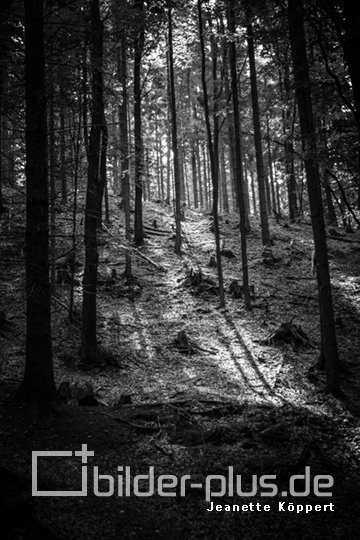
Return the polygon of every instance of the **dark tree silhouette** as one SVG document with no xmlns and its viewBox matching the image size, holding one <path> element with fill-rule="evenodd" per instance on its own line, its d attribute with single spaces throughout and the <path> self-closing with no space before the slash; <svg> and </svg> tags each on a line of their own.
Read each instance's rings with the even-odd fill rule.
<svg viewBox="0 0 360 540">
<path fill-rule="evenodd" d="M 168 29 L 169 57 L 169 86 L 171 118 L 172 134 L 172 142 L 174 169 L 175 197 L 175 253 L 179 255 L 181 254 L 181 220 L 182 216 L 181 209 L 181 189 L 179 153 L 177 133 L 177 125 L 176 102 L 174 74 L 173 49 L 172 24 L 172 15 L 171 6 L 168 9 Z"/>
<path fill-rule="evenodd" d="M 317 278 L 319 298 L 321 338 L 321 349 L 325 362 L 327 391 L 338 397 L 342 394 L 337 373 L 337 368 L 339 360 L 334 319 L 329 268 L 324 216 L 319 169 L 316 158 L 317 146 L 310 88 L 310 81 L 306 45 L 302 0 L 289 0 L 288 7 L 288 19 L 293 66 L 296 89 L 296 96 L 298 107 L 308 191 L 315 248 L 316 274 Z"/>
<path fill-rule="evenodd" d="M 216 98 L 217 66 L 216 57 L 217 53 L 213 41 L 211 42 L 212 62 L 212 73 L 214 89 L 213 96 L 213 109 L 214 115 L 213 136 L 211 131 L 209 98 L 207 89 L 206 72 L 206 59 L 202 15 L 202 0 L 198 0 L 197 6 L 198 8 L 198 15 L 201 57 L 201 76 L 203 92 L 204 108 L 210 164 L 211 175 L 213 191 L 213 207 L 214 229 L 216 248 L 217 269 L 218 273 L 219 286 L 220 306 L 224 307 L 225 301 L 220 242 L 220 236 L 218 216 L 219 178 L 218 142 L 219 136 L 219 126 L 217 114 Z"/>
<path fill-rule="evenodd" d="M 125 222 L 126 239 L 129 244 L 131 240 L 130 202 L 130 186 L 129 163 L 128 119 L 127 73 L 127 61 L 126 38 L 124 31 L 121 37 L 120 57 L 119 61 L 120 73 L 120 80 L 122 88 L 122 101 L 120 114 L 121 160 L 122 182 L 122 193 L 124 202 Z M 132 277 L 132 263 L 130 250 L 126 252 L 125 275 L 128 279 Z"/>
<path fill-rule="evenodd" d="M 251 303 L 249 286 L 247 253 L 246 238 L 246 214 L 244 196 L 242 167 L 241 144 L 240 138 L 241 134 L 239 118 L 239 106 L 236 61 L 236 47 L 233 37 L 229 44 L 231 83 L 233 106 L 235 150 L 235 172 L 240 218 L 241 250 L 243 278 L 243 287 L 245 304 L 247 309 L 251 309 Z M 228 24 L 230 32 L 234 37 L 236 29 L 235 19 L 234 0 L 228 0 Z"/>
<path fill-rule="evenodd" d="M 18 393 L 19 400 L 32 404 L 34 416 L 46 414 L 59 403 L 56 390 L 53 373 L 50 302 L 49 265 L 49 247 L 47 157 L 47 140 L 44 49 L 43 14 L 43 0 L 25 1 L 25 68 L 26 90 L 26 241 L 26 307 L 27 313 L 25 374 Z"/>
<path fill-rule="evenodd" d="M 85 239 L 85 265 L 83 283 L 83 298 L 81 344 L 81 358 L 83 363 L 88 364 L 96 363 L 97 358 L 96 305 L 98 261 L 97 230 L 101 213 L 101 206 L 104 188 L 104 166 L 101 166 L 102 146 L 106 137 L 104 133 L 103 76 L 102 72 L 103 52 L 103 24 L 100 17 L 99 0 L 91 0 L 92 53 L 92 118 L 89 142 L 88 159 L 88 181 L 86 199 L 84 239 Z"/>
<path fill-rule="evenodd" d="M 256 69 L 254 40 L 252 24 L 249 19 L 247 26 L 247 35 L 250 73 L 250 77 L 252 101 L 255 149 L 257 172 L 261 227 L 262 233 L 262 240 L 263 246 L 267 247 L 270 251 L 270 235 L 268 217 L 268 211 L 266 197 L 266 180 L 263 159 L 262 141 L 260 115 Z"/>
<path fill-rule="evenodd" d="M 143 153 L 142 130 L 141 92 L 141 64 L 145 37 L 143 0 L 134 0 L 134 8 L 136 12 L 135 27 L 134 50 L 134 135 L 135 157 L 135 242 L 139 245 L 143 243 L 143 218 L 142 207 L 143 185 L 142 176 L 143 178 Z"/>
</svg>

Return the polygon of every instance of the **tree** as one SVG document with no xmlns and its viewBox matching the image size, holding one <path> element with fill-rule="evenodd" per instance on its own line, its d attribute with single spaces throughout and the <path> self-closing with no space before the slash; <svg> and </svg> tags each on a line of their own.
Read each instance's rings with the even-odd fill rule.
<svg viewBox="0 0 360 540">
<path fill-rule="evenodd" d="M 249 286 L 248 271 L 246 236 L 246 215 L 243 188 L 242 162 L 240 136 L 239 109 L 236 64 L 236 48 L 234 39 L 232 38 L 229 45 L 230 51 L 230 60 L 231 80 L 233 107 L 235 150 L 235 171 L 240 217 L 241 251 L 243 278 L 243 287 L 245 303 L 247 309 L 251 309 L 251 303 Z M 236 27 L 235 23 L 234 0 L 228 0 L 228 26 L 232 36 L 234 36 Z"/>
<path fill-rule="evenodd" d="M 211 35 L 212 63 L 213 93 L 213 106 L 214 110 L 213 119 L 213 136 L 211 131 L 209 102 L 206 78 L 206 59 L 204 37 L 202 15 L 202 0 L 198 0 L 198 15 L 199 25 L 200 45 L 202 62 L 201 67 L 201 76 L 202 82 L 204 107 L 210 162 L 213 191 L 213 213 L 216 250 L 217 265 L 219 285 L 220 307 L 224 307 L 225 303 L 222 268 L 218 214 L 219 171 L 218 140 L 219 136 L 219 132 L 217 110 L 217 57 L 217 52 L 215 48 L 214 39 Z"/>
<path fill-rule="evenodd" d="M 326 373 L 326 390 L 335 396 L 342 396 L 337 371 L 339 360 L 334 319 L 326 236 L 320 178 L 317 160 L 317 145 L 310 87 L 310 80 L 306 46 L 302 0 L 288 0 L 288 19 L 293 68 L 296 90 L 296 94 L 303 147 L 305 167 L 315 249 L 316 272 L 319 297 L 321 340 L 321 351 L 325 361 Z"/>
<path fill-rule="evenodd" d="M 127 102 L 128 98 L 127 91 L 127 60 L 126 39 L 124 29 L 121 36 L 120 59 L 119 58 L 120 78 L 122 89 L 122 102 L 120 114 L 120 134 L 121 142 L 120 146 L 121 152 L 122 191 L 124 201 L 125 223 L 125 233 L 126 239 L 130 244 L 131 238 L 130 207 L 130 186 L 129 163 L 128 119 L 128 106 Z M 132 264 L 130 251 L 126 252 L 125 275 L 128 279 L 132 277 Z"/>
<path fill-rule="evenodd" d="M 134 0 L 134 8 L 136 15 L 135 23 L 134 52 L 134 128 L 135 175 L 135 241 L 137 245 L 143 244 L 143 225 L 142 208 L 143 186 L 143 153 L 142 130 L 141 92 L 141 64 L 145 37 L 143 0 Z"/>
<path fill-rule="evenodd" d="M 59 404 L 54 379 L 52 350 L 49 273 L 49 226 L 48 221 L 49 213 L 47 167 L 47 143 L 44 43 L 43 8 L 43 0 L 25 0 L 25 69 L 26 91 L 26 262 L 26 353 L 24 377 L 17 394 L 20 400 L 31 404 L 35 416 L 46 414 Z"/>
<path fill-rule="evenodd" d="M 284 79 L 283 84 L 285 92 L 285 105 L 282 113 L 284 137 L 284 156 L 288 202 L 289 219 L 292 223 L 297 219 L 299 214 L 297 198 L 297 189 L 294 165 L 294 149 L 293 138 L 294 140 L 295 108 L 293 101 L 290 79 L 289 66 L 289 60 L 287 50 L 284 55 Z"/>
<path fill-rule="evenodd" d="M 103 62 L 103 24 L 100 17 L 99 0 L 92 0 L 90 5 L 92 36 L 92 51 L 91 58 L 92 80 L 92 115 L 88 155 L 88 180 L 86 198 L 84 233 L 85 249 L 85 265 L 83 281 L 83 297 L 81 343 L 81 356 L 83 364 L 94 364 L 97 360 L 97 331 L 96 324 L 97 318 L 96 307 L 98 261 L 97 230 L 101 214 L 101 206 L 104 188 L 103 167 L 101 163 L 102 147 L 104 139 L 104 115 L 102 66 Z"/>
<path fill-rule="evenodd" d="M 169 67 L 169 86 L 170 102 L 172 134 L 173 163 L 174 167 L 175 199 L 175 253 L 179 255 L 181 254 L 181 224 L 182 212 L 181 205 L 180 170 L 179 153 L 177 129 L 176 101 L 174 75 L 173 48 L 172 23 L 172 16 L 171 7 L 168 7 L 168 21 Z"/>
<path fill-rule="evenodd" d="M 270 249 L 270 235 L 268 219 L 268 212 L 266 200 L 266 182 L 263 158 L 261 131 L 260 115 L 257 82 L 255 58 L 254 36 L 251 22 L 248 22 L 247 27 L 248 52 L 249 56 L 250 75 L 252 102 L 255 145 L 256 160 L 257 168 L 260 216 L 262 235 L 262 243 L 266 248 Z M 266 260 L 272 259 L 271 250 L 269 255 L 267 252 Z"/>
</svg>

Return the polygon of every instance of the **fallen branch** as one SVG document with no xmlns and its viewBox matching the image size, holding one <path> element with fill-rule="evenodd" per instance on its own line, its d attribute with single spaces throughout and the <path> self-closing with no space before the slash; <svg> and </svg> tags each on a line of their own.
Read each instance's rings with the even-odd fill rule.
<svg viewBox="0 0 360 540">
<path fill-rule="evenodd" d="M 286 279 L 295 280 L 314 280 L 315 278 L 315 276 L 310 277 L 296 276 L 285 276 Z"/>
<path fill-rule="evenodd" d="M 121 423 L 133 428 L 152 433 L 158 431 L 158 427 L 139 425 L 141 424 L 136 424 L 132 422 L 126 420 L 122 418 L 116 417 L 110 414 L 101 411 L 97 411 L 101 414 L 110 418 L 111 418 L 117 422 Z"/>
<path fill-rule="evenodd" d="M 343 242 L 353 244 L 359 244 L 359 241 L 357 241 L 351 240 L 347 238 L 338 236 L 327 235 L 326 238 L 329 239 Z"/>
<path fill-rule="evenodd" d="M 129 252 L 136 257 L 139 257 L 145 260 L 159 270 L 162 271 L 166 272 L 167 270 L 161 265 L 157 263 L 145 255 L 140 252 L 139 249 L 125 245 L 121 244 L 117 244 L 119 248 Z M 102 223 L 102 228 L 113 238 L 118 242 L 118 240 L 114 234 L 103 224 Z M 121 264 L 121 263 L 117 262 L 119 263 L 110 263 L 109 266 L 115 266 Z"/>
</svg>

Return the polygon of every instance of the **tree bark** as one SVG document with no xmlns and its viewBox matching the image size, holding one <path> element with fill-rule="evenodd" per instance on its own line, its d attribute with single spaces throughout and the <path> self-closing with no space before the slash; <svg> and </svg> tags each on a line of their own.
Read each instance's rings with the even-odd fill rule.
<svg viewBox="0 0 360 540">
<path fill-rule="evenodd" d="M 6 211 L 3 199 L 3 195 L 2 190 L 4 177 L 3 160 L 2 156 L 3 154 L 3 109 L 4 93 L 5 67 L 0 65 L 0 215 Z"/>
<path fill-rule="evenodd" d="M 284 68 L 284 75 L 285 105 L 282 112 L 283 120 L 284 142 L 284 156 L 285 166 L 286 182 L 288 198 L 289 219 L 292 223 L 299 217 L 299 211 L 297 197 L 297 186 L 294 168 L 294 149 L 293 140 L 294 136 L 295 108 L 292 115 L 291 111 L 294 107 L 291 88 L 289 67 L 287 59 L 285 57 Z"/>
<path fill-rule="evenodd" d="M 305 167 L 315 249 L 316 271 L 319 299 L 322 352 L 325 358 L 327 391 L 336 396 L 342 395 L 337 372 L 337 367 L 339 360 L 334 319 L 328 258 L 324 217 L 319 170 L 316 158 L 317 145 L 310 89 L 309 71 L 306 48 L 302 0 L 288 0 L 288 19 L 293 67 L 296 89 L 296 94 L 304 153 Z"/>
<path fill-rule="evenodd" d="M 125 238 L 130 245 L 131 239 L 130 201 L 130 180 L 129 169 L 130 165 L 129 160 L 128 122 L 128 111 L 127 78 L 127 52 L 125 35 L 123 32 L 121 39 L 120 62 L 120 79 L 122 91 L 122 103 L 120 113 L 120 148 L 121 152 L 122 190 L 122 194 L 124 203 L 125 223 Z M 125 257 L 125 275 L 128 279 L 132 277 L 132 263 L 130 250 L 127 249 Z"/>
<path fill-rule="evenodd" d="M 181 199 L 181 180 L 180 163 L 178 139 L 177 125 L 176 101 L 174 76 L 173 53 L 172 17 L 171 6 L 168 9 L 168 38 L 169 52 L 168 56 L 169 62 L 169 85 L 171 118 L 172 136 L 173 164 L 174 172 L 175 194 L 175 252 L 177 255 L 181 255 L 181 222 L 182 218 Z"/>
<path fill-rule="evenodd" d="M 249 284 L 246 237 L 246 218 L 244 197 L 242 163 L 240 135 L 239 108 L 236 63 L 236 48 L 234 39 L 232 39 L 229 45 L 230 51 L 230 60 L 231 82 L 234 117 L 235 158 L 235 163 L 236 167 L 235 171 L 240 217 L 241 251 L 243 278 L 243 289 L 246 309 L 251 309 L 251 304 Z M 230 33 L 234 36 L 236 29 L 234 6 L 234 0 L 228 0 L 228 25 Z"/>
<path fill-rule="evenodd" d="M 217 64 L 217 53 L 213 39 L 211 36 L 212 63 L 213 93 L 214 108 L 213 123 L 213 136 L 211 130 L 209 104 L 206 77 L 206 61 L 201 4 L 203 0 L 198 0 L 199 33 L 200 37 L 201 61 L 201 74 L 204 102 L 204 107 L 206 126 L 210 162 L 213 193 L 213 209 L 214 229 L 216 249 L 217 266 L 219 286 L 220 307 L 225 307 L 225 299 L 223 279 L 220 240 L 220 235 L 218 217 L 219 172 L 218 143 L 219 132 L 217 112 Z"/>
<path fill-rule="evenodd" d="M 143 16 L 143 0 L 134 0 L 134 8 L 137 12 L 134 45 L 134 135 L 135 157 L 135 225 L 134 223 L 135 234 L 134 238 L 137 245 L 142 244 L 144 239 L 143 230 L 143 211 L 142 207 L 143 189 L 143 152 L 142 129 L 141 92 L 141 66 L 145 35 Z"/>
<path fill-rule="evenodd" d="M 269 117 L 267 117 L 267 140 L 268 160 L 268 164 L 270 181 L 271 193 L 272 207 L 275 211 L 280 212 L 280 209 L 277 209 L 277 205 L 275 189 L 272 158 L 271 146 L 270 135 L 270 126 Z"/>
<path fill-rule="evenodd" d="M 266 199 L 266 184 L 264 168 L 262 147 L 260 115 L 258 95 L 255 56 L 255 50 L 252 24 L 250 22 L 247 26 L 247 34 L 250 74 L 253 115 L 256 159 L 258 183 L 261 228 L 262 232 L 262 242 L 265 247 L 270 247 L 270 235 L 268 219 L 268 213 Z"/>
<path fill-rule="evenodd" d="M 102 136 L 104 129 L 103 86 L 102 68 L 103 56 L 103 24 L 100 17 L 99 0 L 91 0 L 92 53 L 92 118 L 89 142 L 88 161 L 88 181 L 86 198 L 84 238 L 85 248 L 85 264 L 83 282 L 83 296 L 81 342 L 81 359 L 84 364 L 93 364 L 97 362 L 97 319 L 96 306 L 98 261 L 97 230 L 101 214 L 101 209 L 104 186 L 104 179 L 101 175 L 102 171 L 101 161 Z"/>
</svg>

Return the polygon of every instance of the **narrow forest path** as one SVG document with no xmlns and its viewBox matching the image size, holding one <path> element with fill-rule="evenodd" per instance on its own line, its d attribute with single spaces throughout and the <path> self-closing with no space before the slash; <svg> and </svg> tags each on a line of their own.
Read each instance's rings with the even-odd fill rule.
<svg viewBox="0 0 360 540">
<path fill-rule="evenodd" d="M 180 258 L 174 253 L 169 224 L 171 216 L 165 215 L 161 220 L 161 214 L 154 203 L 150 203 L 145 214 L 149 221 L 154 216 L 160 230 L 168 229 L 170 234 L 163 237 L 149 234 L 140 252 L 165 268 L 163 272 L 141 259 L 135 257 L 134 274 L 141 286 L 141 292 L 134 302 L 122 303 L 115 311 L 122 334 L 118 345 L 131 344 L 134 352 L 141 361 L 141 367 L 131 374 L 132 380 L 124 391 L 134 394 L 135 398 L 166 401 L 177 397 L 240 401 L 247 400 L 281 402 L 282 398 L 276 395 L 276 381 L 283 362 L 283 355 L 274 349 L 270 351 L 256 343 L 264 331 L 257 333 L 244 308 L 242 299 L 233 300 L 228 294 L 226 309 L 219 309 L 218 297 L 212 293 L 194 294 L 194 290 L 186 284 L 186 277 L 192 268 L 194 272 L 201 270 L 202 275 L 217 281 L 216 269 L 207 266 L 214 249 L 214 237 L 210 229 L 210 221 L 198 212 L 188 210 L 187 219 L 183 224 L 183 254 Z M 233 259 L 223 258 L 225 285 L 241 276 L 238 230 L 233 216 L 233 222 L 223 226 L 227 231 L 225 240 L 227 249 L 231 249 L 236 255 Z M 194 354 L 179 351 L 175 345 L 177 336 L 182 330 L 196 347 Z M 259 324 L 264 314 L 264 309 L 260 308 L 255 316 Z"/>
</svg>

